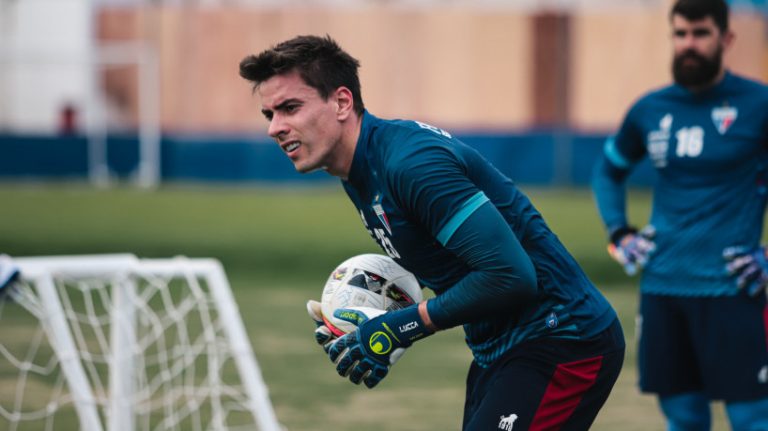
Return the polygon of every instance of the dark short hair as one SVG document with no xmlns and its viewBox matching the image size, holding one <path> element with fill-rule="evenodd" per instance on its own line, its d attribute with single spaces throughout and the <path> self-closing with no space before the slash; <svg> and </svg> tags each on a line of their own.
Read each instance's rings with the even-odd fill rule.
<svg viewBox="0 0 768 431">
<path fill-rule="evenodd" d="M 711 16 L 713 20 L 723 34 L 729 29 L 729 7 L 725 0 L 677 0 L 674 4 L 670 12 L 670 21 L 675 14 L 682 16 L 690 21 L 699 20 Z"/>
<path fill-rule="evenodd" d="M 259 54 L 245 57 L 240 63 L 239 70 L 240 76 L 254 83 L 254 90 L 263 82 L 274 76 L 288 74 L 296 70 L 307 85 L 317 90 L 321 97 L 325 100 L 337 89 L 343 86 L 350 90 L 353 96 L 354 111 L 358 114 L 362 114 L 364 107 L 361 94 L 361 89 L 357 71 L 360 65 L 358 61 L 347 53 L 329 36 L 322 37 L 310 36 L 301 36 L 282 42 Z"/>
</svg>

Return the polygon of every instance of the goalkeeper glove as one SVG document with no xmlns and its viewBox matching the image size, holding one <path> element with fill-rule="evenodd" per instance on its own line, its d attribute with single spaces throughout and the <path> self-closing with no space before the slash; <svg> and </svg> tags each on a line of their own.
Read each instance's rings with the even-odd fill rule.
<svg viewBox="0 0 768 431">
<path fill-rule="evenodd" d="M 768 291 L 768 259 L 766 256 L 766 247 L 760 247 L 750 250 L 744 247 L 728 247 L 723 252 L 723 256 L 726 261 L 726 270 L 729 275 L 736 277 L 737 287 L 740 289 L 745 289 L 749 295 L 754 297 L 764 291 Z"/>
<path fill-rule="evenodd" d="M 318 344 L 323 347 L 324 351 L 327 353 L 331 344 L 336 338 L 329 328 L 325 325 L 322 316 L 321 305 L 318 301 L 310 300 L 307 303 L 307 310 L 309 315 L 314 321 L 316 325 L 316 328 L 314 332 L 315 339 Z"/>
<path fill-rule="evenodd" d="M 631 276 L 636 274 L 648 261 L 650 256 L 655 250 L 656 246 L 653 240 L 655 233 L 655 227 L 648 225 L 638 232 L 634 227 L 625 227 L 618 229 L 611 234 L 611 241 L 608 247 L 609 255 L 620 264 L 621 264 L 626 274 Z"/>
<path fill-rule="evenodd" d="M 389 367 L 395 363 L 412 343 L 433 333 L 424 323 L 418 312 L 418 303 L 402 309 L 388 312 L 366 307 L 357 307 L 335 310 L 334 317 L 345 320 L 358 326 L 357 330 L 341 337 L 332 344 L 328 352 L 331 361 L 335 363 L 338 374 L 349 379 L 357 385 L 362 381 L 368 388 L 374 388 L 388 373 Z"/>
</svg>

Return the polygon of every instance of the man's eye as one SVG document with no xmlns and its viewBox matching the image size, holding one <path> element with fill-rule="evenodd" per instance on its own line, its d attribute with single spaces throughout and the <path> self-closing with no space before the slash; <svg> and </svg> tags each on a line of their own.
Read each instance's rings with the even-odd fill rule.
<svg viewBox="0 0 768 431">
<path fill-rule="evenodd" d="M 711 34 L 710 30 L 706 29 L 698 29 L 693 31 L 693 35 L 696 37 L 703 37 L 708 36 Z"/>
<path fill-rule="evenodd" d="M 288 113 L 290 113 L 294 112 L 298 109 L 298 105 L 289 105 L 285 107 L 285 111 Z"/>
</svg>

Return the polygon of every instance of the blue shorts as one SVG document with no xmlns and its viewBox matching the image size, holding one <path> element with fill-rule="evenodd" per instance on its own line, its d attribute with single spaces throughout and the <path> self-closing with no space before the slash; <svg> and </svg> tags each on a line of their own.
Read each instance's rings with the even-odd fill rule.
<svg viewBox="0 0 768 431">
<path fill-rule="evenodd" d="M 753 400 L 768 397 L 768 309 L 765 296 L 753 298 L 745 294 L 729 297 L 682 297 L 642 294 L 641 298 L 637 332 L 639 340 L 638 361 L 641 390 L 665 396 L 691 392 L 701 392 L 711 399 L 729 402 Z"/>
<path fill-rule="evenodd" d="M 617 319 L 607 329 L 592 339 L 584 340 L 545 338 L 528 341 L 516 346 L 488 367 L 483 368 L 472 362 L 467 379 L 467 392 L 464 413 L 463 430 L 533 430 L 558 429 L 563 431 L 588 429 L 606 400 L 621 370 L 625 348 L 623 333 L 619 323 Z"/>
</svg>

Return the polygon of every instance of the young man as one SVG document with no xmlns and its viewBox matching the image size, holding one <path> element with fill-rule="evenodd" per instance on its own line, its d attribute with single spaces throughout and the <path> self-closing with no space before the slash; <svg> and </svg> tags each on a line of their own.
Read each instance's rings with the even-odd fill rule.
<svg viewBox="0 0 768 431">
<path fill-rule="evenodd" d="M 640 390 L 657 394 L 671 430 L 709 430 L 711 422 L 709 400 L 724 400 L 733 430 L 768 430 L 768 311 L 764 292 L 768 278 L 765 250 L 759 246 L 766 203 L 768 156 L 768 87 L 727 72 L 721 61 L 734 37 L 728 26 L 728 8 L 724 0 L 677 0 L 670 12 L 674 58 L 672 68 L 675 84 L 647 94 L 632 106 L 617 134 L 606 142 L 604 156 L 596 167 L 593 187 L 599 211 L 610 235 L 609 250 L 630 275 L 644 266 L 641 284 L 640 315 L 638 319 Z M 625 209 L 625 181 L 633 166 L 647 155 L 658 172 L 649 227 L 639 232 L 628 224 Z"/>
<path fill-rule="evenodd" d="M 345 315 L 359 326 L 356 331 L 329 342 L 327 328 L 321 326 L 316 334 L 341 375 L 372 388 L 384 378 L 397 355 L 392 353 L 440 330 L 463 324 L 474 360 L 469 372 L 463 429 L 468 430 L 513 429 L 540 429 L 587 430 L 617 379 L 624 357 L 623 334 L 613 309 L 595 288 L 525 196 L 510 181 L 473 150 L 439 128 L 415 121 L 382 120 L 364 110 L 357 73 L 359 63 L 328 37 L 299 36 L 240 62 L 240 76 L 253 82 L 272 136 L 301 173 L 321 169 L 339 178 L 368 230 L 384 251 L 438 295 L 433 299 L 375 317 L 359 310 Z M 309 313 L 318 320 L 316 308 Z"/>
</svg>

